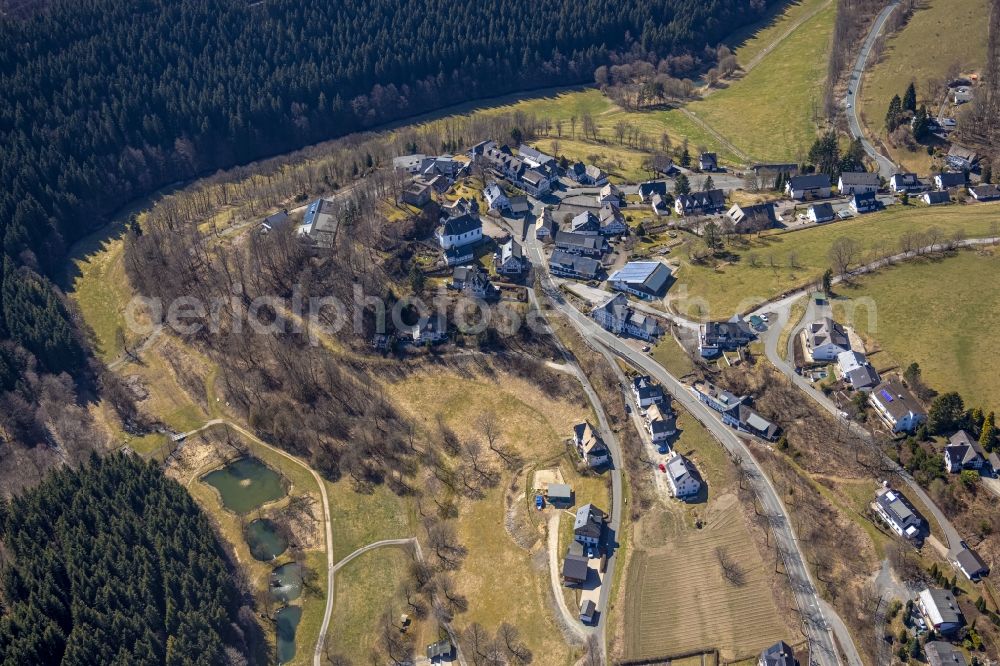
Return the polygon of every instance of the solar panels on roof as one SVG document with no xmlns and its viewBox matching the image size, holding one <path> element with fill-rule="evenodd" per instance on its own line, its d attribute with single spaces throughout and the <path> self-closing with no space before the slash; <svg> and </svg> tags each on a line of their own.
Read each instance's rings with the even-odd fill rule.
<svg viewBox="0 0 1000 666">
<path fill-rule="evenodd" d="M 880 392 L 883 398 L 885 398 L 888 402 L 892 402 L 893 401 L 893 397 L 886 389 L 882 389 Z"/>
</svg>

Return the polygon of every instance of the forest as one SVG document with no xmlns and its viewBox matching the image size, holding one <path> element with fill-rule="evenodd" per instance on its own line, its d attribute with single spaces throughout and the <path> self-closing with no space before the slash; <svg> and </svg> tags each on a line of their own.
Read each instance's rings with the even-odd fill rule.
<svg viewBox="0 0 1000 666">
<path fill-rule="evenodd" d="M 4 612 L 0 619 L 0 660 L 4 664 L 247 664 L 261 645 L 250 607 L 234 580 L 239 578 L 216 539 L 214 530 L 187 492 L 155 467 L 132 456 L 118 454 L 103 458 L 93 457 L 77 470 L 64 469 L 54 472 L 41 485 L 0 506 L 0 539 L 4 543 L 0 595 Z"/>
<path fill-rule="evenodd" d="M 0 227 L 3 238 L 0 337 L 18 346 L 0 345 L 0 390 L 11 390 L 27 370 L 79 373 L 87 364 L 86 348 L 48 277 L 61 267 L 67 247 L 126 202 L 166 184 L 458 102 L 543 86 L 588 81 L 595 68 L 629 49 L 664 54 L 703 50 L 737 27 L 759 18 L 775 0 L 628 0 L 610 10 L 598 0 L 538 0 L 526 12 L 517 0 L 487 0 L 463 6 L 434 0 L 405 4 L 384 0 L 307 4 L 283 0 L 255 4 L 237 0 L 112 0 L 56 1 L 26 18 L 22 10 L 0 18 Z"/>
</svg>

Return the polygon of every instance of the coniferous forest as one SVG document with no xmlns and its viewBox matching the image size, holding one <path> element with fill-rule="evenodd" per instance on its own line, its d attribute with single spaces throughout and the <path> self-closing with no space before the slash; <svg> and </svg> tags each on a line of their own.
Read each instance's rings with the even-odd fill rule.
<svg viewBox="0 0 1000 666">
<path fill-rule="evenodd" d="M 9 504 L 0 504 L 0 538 L 5 546 L 0 595 L 5 612 L 0 617 L 0 661 L 4 664 L 194 664 L 247 663 L 234 655 L 246 655 L 253 619 L 239 627 L 240 602 L 230 569 L 211 526 L 183 487 L 164 476 L 156 467 L 131 456 L 118 454 L 101 459 L 94 457 L 78 470 L 61 469 Z"/>
<path fill-rule="evenodd" d="M 0 344 L 0 391 L 10 391 L 27 371 L 76 373 L 86 366 L 87 351 L 47 278 L 60 268 L 68 245 L 101 223 L 119 206 L 165 184 L 454 103 L 532 88 L 591 80 L 594 68 L 626 50 L 665 55 L 700 51 L 740 26 L 758 18 L 774 0 L 626 0 L 609 5 L 599 0 L 482 0 L 472 3 L 384 0 L 308 3 L 292 0 L 57 0 L 40 4 L 33 16 L 24 7 L 0 19 L 0 235 L 3 241 L 0 338 L 14 344 Z"/>
</svg>

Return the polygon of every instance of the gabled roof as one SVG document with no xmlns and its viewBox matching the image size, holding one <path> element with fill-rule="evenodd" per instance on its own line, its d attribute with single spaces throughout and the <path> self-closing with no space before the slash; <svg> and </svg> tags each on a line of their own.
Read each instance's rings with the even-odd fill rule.
<svg viewBox="0 0 1000 666">
<path fill-rule="evenodd" d="M 530 212 L 530 205 L 527 197 L 522 195 L 509 198 L 509 205 L 510 209 L 513 214 L 522 214 Z"/>
<path fill-rule="evenodd" d="M 963 570 L 969 574 L 970 576 L 986 572 L 990 569 L 976 552 L 968 548 L 962 548 L 956 556 L 956 560 Z"/>
<path fill-rule="evenodd" d="M 993 184 L 985 184 L 970 188 L 970 194 L 971 192 L 976 199 L 991 199 L 1000 197 L 1000 187 Z"/>
<path fill-rule="evenodd" d="M 447 219 L 443 225 L 442 232 L 445 236 L 459 235 L 473 231 L 482 227 L 482 223 L 478 216 L 477 217 L 467 213 Z"/>
<path fill-rule="evenodd" d="M 659 295 L 672 277 L 670 269 L 660 261 L 631 261 L 607 278 L 610 283 L 620 282 L 632 288 L 639 289 L 650 294 Z"/>
<path fill-rule="evenodd" d="M 878 174 L 869 172 L 841 172 L 840 181 L 844 187 L 857 186 L 878 186 L 880 182 Z"/>
<path fill-rule="evenodd" d="M 809 174 L 805 175 L 794 176 L 789 179 L 789 186 L 794 190 L 809 190 L 814 189 L 829 188 L 831 185 L 829 176 L 825 174 Z"/>
<path fill-rule="evenodd" d="M 654 194 L 666 195 L 668 190 L 666 181 L 648 181 L 639 184 L 638 189 L 640 195 L 645 198 Z"/>
<path fill-rule="evenodd" d="M 949 444 L 945 446 L 944 451 L 951 460 L 963 466 L 967 465 L 977 460 L 981 460 L 985 458 L 985 453 L 979 443 L 975 440 L 964 430 L 960 430 L 949 439 Z"/>
<path fill-rule="evenodd" d="M 652 382 L 651 378 L 646 375 L 634 377 L 632 382 L 633 390 L 640 399 L 654 398 L 658 396 L 663 397 L 663 391 L 660 386 Z"/>
<path fill-rule="evenodd" d="M 942 189 L 964 185 L 966 182 L 966 175 L 962 172 L 941 172 L 935 175 L 935 179 L 940 181 L 940 186 Z"/>
<path fill-rule="evenodd" d="M 898 527 L 903 528 L 911 524 L 917 524 L 921 522 L 919 517 L 907 498 L 897 490 L 889 488 L 884 488 L 879 490 L 876 496 L 876 501 L 881 508 Z"/>
<path fill-rule="evenodd" d="M 505 262 L 512 258 L 520 261 L 523 257 L 523 253 L 522 246 L 511 237 L 508 241 L 501 245 L 501 261 Z"/>
<path fill-rule="evenodd" d="M 892 175 L 890 179 L 892 185 L 896 187 L 911 187 L 919 185 L 919 181 L 917 175 L 914 173 L 898 173 Z"/>
<path fill-rule="evenodd" d="M 879 384 L 880 376 L 870 364 L 866 364 L 848 371 L 845 377 L 850 385 L 856 390 L 872 389 Z"/>
<path fill-rule="evenodd" d="M 825 317 L 811 323 L 809 327 L 809 339 L 811 347 L 819 347 L 826 344 L 832 344 L 845 350 L 850 349 L 850 345 L 849 338 L 844 328 L 829 317 Z"/>
<path fill-rule="evenodd" d="M 817 219 L 829 219 L 835 217 L 834 209 L 830 203 L 820 203 L 811 205 L 810 208 Z"/>
<path fill-rule="evenodd" d="M 577 510 L 574 525 L 574 534 L 578 536 L 582 536 L 599 539 L 602 534 L 605 517 L 604 512 L 596 507 L 589 503 L 582 506 Z"/>
<path fill-rule="evenodd" d="M 696 481 L 700 482 L 700 476 L 697 470 L 694 466 L 687 458 L 680 454 L 676 454 L 670 458 L 666 464 L 666 470 L 668 475 L 673 481 L 675 485 L 679 485 L 690 479 Z"/>
<path fill-rule="evenodd" d="M 942 624 L 964 624 L 964 618 L 953 594 L 947 590 L 936 588 L 925 588 L 919 595 L 924 611 L 930 620 L 932 625 L 936 627 Z"/>
<path fill-rule="evenodd" d="M 584 581 L 588 578 L 589 565 L 589 560 L 584 556 L 571 553 L 568 553 L 564 559 L 562 571 L 562 578 L 571 580 Z"/>
<path fill-rule="evenodd" d="M 685 195 L 677 195 L 676 200 L 683 210 L 693 209 L 722 208 L 725 204 L 725 195 L 722 189 L 716 189 L 699 192 L 695 192 Z"/>
<path fill-rule="evenodd" d="M 785 641 L 780 641 L 762 652 L 760 659 L 761 666 L 797 666 L 793 650 Z"/>
<path fill-rule="evenodd" d="M 588 422 L 584 422 L 574 426 L 574 433 L 577 439 L 580 443 L 583 455 L 587 456 L 592 455 L 605 455 L 608 451 L 606 446 L 596 432 Z"/>
<path fill-rule="evenodd" d="M 562 250 L 555 250 L 550 259 L 550 266 L 557 266 L 561 267 L 565 270 L 571 270 L 580 275 L 592 277 L 597 275 L 601 266 L 600 262 L 594 258 L 571 254 Z"/>
<path fill-rule="evenodd" d="M 935 204 L 950 202 L 950 197 L 948 191 L 932 191 L 924 193 L 924 196 L 928 204 Z"/>
<path fill-rule="evenodd" d="M 909 391 L 895 378 L 890 378 L 884 381 L 872 391 L 871 398 L 879 403 L 885 411 L 897 421 L 901 420 L 910 414 L 924 414 L 921 406 Z"/>
<path fill-rule="evenodd" d="M 600 236 L 594 235 L 588 235 L 560 230 L 556 232 L 555 240 L 555 244 L 560 247 L 577 248 L 587 250 L 599 250 L 603 251 L 606 245 L 606 240 Z"/>
<path fill-rule="evenodd" d="M 930 641 L 924 644 L 924 649 L 928 664 L 928 666 L 967 666 L 967 662 L 962 652 L 947 642 L 941 641 Z"/>
<path fill-rule="evenodd" d="M 588 210 L 580 213 L 571 219 L 569 232 L 576 233 L 591 232 L 595 233 L 599 231 L 600 227 L 600 220 L 593 212 Z"/>
</svg>

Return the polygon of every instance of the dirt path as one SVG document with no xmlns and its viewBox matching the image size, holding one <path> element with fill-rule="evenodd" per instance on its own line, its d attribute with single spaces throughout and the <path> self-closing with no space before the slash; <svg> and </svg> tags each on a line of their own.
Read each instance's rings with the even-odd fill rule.
<svg viewBox="0 0 1000 666">
<path fill-rule="evenodd" d="M 833 0 L 828 0 L 809 13 L 799 18 L 783 33 L 749 61 L 745 66 L 741 66 L 745 76 L 763 61 L 765 57 L 769 54 L 789 37 L 793 33 L 806 22 L 810 20 L 830 5 Z"/>
</svg>

